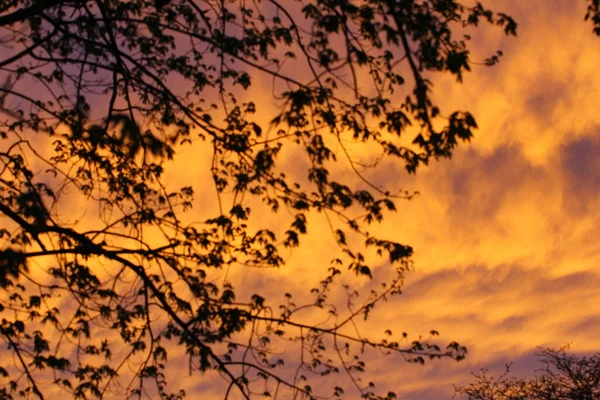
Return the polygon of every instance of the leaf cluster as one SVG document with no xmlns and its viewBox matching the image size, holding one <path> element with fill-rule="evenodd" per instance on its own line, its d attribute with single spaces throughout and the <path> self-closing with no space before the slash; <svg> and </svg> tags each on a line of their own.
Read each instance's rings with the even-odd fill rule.
<svg viewBox="0 0 600 400">
<path fill-rule="evenodd" d="M 478 373 L 473 374 L 475 380 L 467 385 L 455 388 L 457 394 L 466 395 L 469 400 L 591 400 L 600 398 L 600 353 L 589 356 L 578 356 L 567 353 L 567 346 L 559 349 L 540 348 L 535 354 L 542 365 L 537 371 L 537 377 L 531 378 L 516 378 L 510 376 L 510 364 L 506 366 L 506 371 L 498 377 L 492 377 L 487 369 L 483 369 Z"/>
<path fill-rule="evenodd" d="M 368 317 L 376 305 L 401 292 L 404 273 L 411 268 L 412 247 L 372 233 L 370 228 L 395 210 L 397 202 L 413 195 L 374 184 L 368 177 L 382 160 L 391 160 L 411 173 L 433 160 L 450 156 L 458 143 L 470 140 L 478 124 L 467 110 L 440 110 L 433 98 L 434 74 L 447 73 L 461 81 L 471 67 L 469 36 L 459 33 L 483 23 L 499 26 L 509 36 L 517 33 L 514 19 L 478 4 L 466 6 L 455 0 L 284 1 L 192 0 L 10 0 L 0 4 L 0 67 L 5 79 L 0 91 L 0 212 L 3 221 L 0 230 L 0 331 L 14 357 L 14 366 L 0 370 L 7 383 L 2 398 L 33 394 L 43 399 L 44 383 L 51 382 L 76 398 L 116 396 L 178 399 L 186 393 L 168 384 L 172 361 L 186 358 L 190 374 L 214 370 L 225 379 L 224 397 L 234 392 L 243 398 L 342 396 L 347 388 L 320 389 L 326 375 L 343 374 L 363 399 L 392 399 L 395 393 L 377 394 L 372 383 L 361 383 L 359 375 L 366 369 L 365 348 L 396 353 L 415 363 L 442 356 L 461 360 L 467 350 L 453 341 L 445 348 L 431 341 L 364 337 L 354 322 Z M 230 267 L 284 267 L 284 253 L 300 245 L 315 214 L 327 219 L 339 250 L 316 268 L 324 277 L 307 298 L 297 304 L 290 293 L 282 302 L 261 292 L 244 295 L 225 278 Z M 187 145 L 200 143 L 212 181 L 175 188 L 164 180 L 165 170 Z M 216 193 L 216 208 L 207 210 L 199 223 L 190 216 L 198 193 Z M 369 168 L 352 153 L 353 145 L 376 150 L 378 157 Z M 362 295 L 343 281 L 373 278 Z M 303 323 L 299 316 L 304 310 L 323 316 L 324 323 Z M 269 81 L 276 110 L 257 100 L 265 91 Z M 279 357 L 276 348 L 293 343 L 298 357 Z M 280 223 L 275 229 L 262 220 L 266 212 L 276 213 Z M 376 275 L 375 263 L 384 263 L 393 273 Z M 299 171 L 282 161 L 286 157 L 306 166 Z M 89 215 L 85 219 L 73 214 L 74 203 Z M 351 178 L 338 171 L 351 170 Z"/>
</svg>

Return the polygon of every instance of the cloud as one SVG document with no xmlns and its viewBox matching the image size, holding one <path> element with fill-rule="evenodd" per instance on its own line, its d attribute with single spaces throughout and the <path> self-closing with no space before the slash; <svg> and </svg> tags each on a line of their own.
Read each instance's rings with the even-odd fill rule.
<svg viewBox="0 0 600 400">
<path fill-rule="evenodd" d="M 563 208 L 566 214 L 576 217 L 588 215 L 594 212 L 594 204 L 597 204 L 600 193 L 600 159 L 598 156 L 600 153 L 600 142 L 597 137 L 592 136 L 579 139 L 561 146 L 561 158 L 563 178 L 565 181 L 563 195 Z"/>
<path fill-rule="evenodd" d="M 425 367 L 402 365 L 397 361 L 379 360 L 382 365 L 392 362 L 398 369 L 392 372 L 376 371 L 380 382 L 396 381 L 408 399 L 427 398 L 451 398 L 452 383 L 460 384 L 470 380 L 470 373 L 484 366 L 495 372 L 501 372 L 506 363 L 514 362 L 513 373 L 518 376 L 530 375 L 538 365 L 532 352 L 539 346 L 558 347 L 573 341 L 573 351 L 588 353 L 597 350 L 596 336 L 599 318 L 590 316 L 590 309 L 583 304 L 597 304 L 600 298 L 596 289 L 600 284 L 600 274 L 596 271 L 578 272 L 556 277 L 551 269 L 514 264 L 493 266 L 480 265 L 456 266 L 409 279 L 402 296 L 395 298 L 388 308 L 370 322 L 371 326 L 387 326 L 395 332 L 411 328 L 411 333 L 426 332 L 433 326 L 440 332 L 440 343 L 456 340 L 469 347 L 468 359 L 459 363 L 432 360 Z"/>
<path fill-rule="evenodd" d="M 599 350 L 600 313 L 592 305 L 600 304 L 600 201 L 600 114 L 597 107 L 600 90 L 600 39 L 590 34 L 591 26 L 583 21 L 586 2 L 557 0 L 543 2 L 504 0 L 491 5 L 514 16 L 520 24 L 519 38 L 507 40 L 498 30 L 486 30 L 474 36 L 473 60 L 482 60 L 501 48 L 506 55 L 495 68 L 474 67 L 461 87 L 452 79 L 435 76 L 434 87 L 443 110 L 465 109 L 474 112 L 480 127 L 472 143 L 460 147 L 451 160 L 441 160 L 419 171 L 416 176 L 408 176 L 401 165 L 384 160 L 378 168 L 364 172 L 369 179 L 392 189 L 418 190 L 422 195 L 398 204 L 399 210 L 374 229 L 380 235 L 414 246 L 416 271 L 407 274 L 403 294 L 378 307 L 362 327 L 365 334 L 377 337 L 387 328 L 397 333 L 407 331 L 412 339 L 433 329 L 440 331 L 440 344 L 454 339 L 469 347 L 468 359 L 459 363 L 444 360 L 427 363 L 424 367 L 406 364 L 400 356 L 369 355 L 369 378 L 380 387 L 401 391 L 403 399 L 426 399 L 451 398 L 452 384 L 469 381 L 469 373 L 485 366 L 500 372 L 506 362 L 515 361 L 515 374 L 530 374 L 536 364 L 533 352 L 537 346 L 559 346 L 572 341 L 574 351 L 591 352 Z M 228 272 L 241 300 L 256 292 L 280 300 L 285 288 L 301 301 L 308 301 L 307 292 L 323 278 L 336 249 L 326 217 L 314 213 L 309 220 L 309 234 L 299 249 L 284 255 L 288 264 L 280 269 L 259 269 L 236 266 Z M 181 151 L 165 173 L 168 188 L 194 185 L 197 195 L 194 211 L 188 215 L 191 221 L 213 216 L 219 210 L 210 176 L 211 151 L 205 142 L 198 141 Z M 218 398 L 220 383 L 211 383 L 212 375 L 187 377 L 185 363 L 179 363 L 173 373 L 179 376 L 188 392 L 202 392 L 205 398 Z M 250 224 L 281 229 L 290 216 L 284 212 L 275 215 L 259 207 L 254 208 Z M 290 170 L 289 176 L 305 179 L 307 162 L 292 152 L 281 154 L 282 169 Z M 65 203 L 89 223 L 97 216 L 75 200 Z M 352 157 L 372 162 L 375 153 L 359 144 L 351 147 Z M 275 109 L 269 89 L 251 98 L 265 110 Z M 390 274 L 391 267 L 383 261 L 375 270 L 376 279 Z M 347 278 L 357 288 L 368 288 L 366 280 Z M 342 161 L 334 173 L 350 175 Z M 227 271 L 216 271 L 216 279 L 223 280 Z M 270 89 L 270 85 L 257 79 L 256 86 Z"/>
<path fill-rule="evenodd" d="M 422 367 L 406 364 L 401 357 L 371 354 L 368 360 L 369 376 L 381 388 L 400 391 L 404 399 L 435 399 L 452 397 L 452 383 L 466 383 L 471 372 L 485 366 L 499 373 L 507 362 L 514 361 L 514 374 L 531 374 L 537 364 L 533 352 L 537 346 L 560 346 L 572 341 L 574 352 L 593 352 L 600 348 L 597 336 L 600 314 L 590 305 L 600 303 L 600 249 L 600 210 L 597 206 L 599 193 L 600 115 L 596 107 L 600 84 L 597 66 L 600 62 L 599 39 L 591 34 L 591 26 L 583 21 L 585 2 L 548 1 L 541 7 L 539 3 L 507 0 L 492 5 L 516 17 L 520 25 L 519 38 L 508 40 L 492 29 L 475 35 L 473 59 L 482 60 L 501 48 L 505 54 L 500 64 L 493 68 L 475 67 L 461 87 L 452 79 L 437 76 L 433 83 L 443 110 L 467 109 L 476 115 L 480 128 L 472 143 L 459 148 L 451 160 L 442 160 L 420 170 L 416 176 L 408 176 L 401 165 L 384 160 L 375 170 L 364 171 L 369 180 L 392 189 L 418 190 L 421 195 L 408 202 L 399 202 L 399 210 L 374 229 L 378 234 L 414 246 L 416 271 L 407 274 L 403 294 L 375 309 L 370 320 L 362 326 L 364 333 L 376 337 L 389 327 L 395 333 L 407 332 L 414 338 L 433 329 L 440 331 L 440 344 L 454 339 L 469 347 L 468 358 L 464 362 L 434 361 Z M 309 222 L 310 233 L 305 239 L 304 245 L 287 256 L 287 266 L 277 270 L 237 269 L 230 274 L 242 292 L 262 291 L 276 297 L 280 287 L 290 288 L 299 299 L 305 300 L 309 289 L 323 277 L 335 248 L 325 216 L 316 214 Z M 280 157 L 292 169 L 291 176 L 304 177 L 306 165 L 290 153 Z M 373 150 L 355 146 L 350 148 L 353 157 L 367 163 L 375 158 Z M 283 220 L 258 210 L 253 216 L 276 226 Z M 376 279 L 390 273 L 391 267 L 384 262 L 375 270 Z M 358 279 L 351 282 L 359 288 L 367 288 L 367 283 Z M 270 94 L 255 100 L 268 105 Z M 182 165 L 181 174 L 191 174 Z M 206 199 L 206 205 L 215 208 L 215 204 Z M 200 193 L 208 199 L 212 194 Z"/>
</svg>

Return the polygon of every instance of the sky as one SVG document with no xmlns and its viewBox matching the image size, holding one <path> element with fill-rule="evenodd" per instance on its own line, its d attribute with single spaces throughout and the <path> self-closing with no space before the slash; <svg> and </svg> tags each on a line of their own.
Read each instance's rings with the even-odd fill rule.
<svg viewBox="0 0 600 400">
<path fill-rule="evenodd" d="M 481 61 L 499 49 L 505 53 L 499 64 L 491 68 L 476 65 L 459 86 L 452 78 L 434 77 L 434 93 L 442 109 L 467 109 L 475 115 L 480 127 L 471 143 L 460 146 L 451 159 L 438 161 L 409 176 L 400 164 L 386 163 L 370 172 L 369 179 L 392 189 L 416 190 L 421 194 L 409 201 L 398 203 L 398 213 L 388 216 L 376 232 L 414 247 L 415 270 L 407 274 L 403 294 L 377 308 L 362 332 L 379 337 L 384 329 L 425 336 L 432 328 L 440 332 L 440 344 L 455 340 L 468 347 L 468 357 L 459 363 L 449 360 L 428 362 L 425 366 L 407 364 L 401 357 L 372 355 L 367 358 L 369 371 L 365 378 L 372 379 L 380 389 L 396 390 L 401 399 L 451 399 L 454 393 L 452 384 L 467 384 L 471 373 L 485 367 L 498 375 L 510 361 L 515 375 L 526 376 L 539 367 L 533 354 L 538 346 L 558 348 L 568 343 L 573 353 L 586 354 L 600 351 L 600 290 L 600 250 L 597 245 L 600 236 L 600 114 L 597 107 L 600 90 L 600 39 L 592 34 L 591 24 L 584 21 L 586 2 L 561 0 L 535 1 L 507 0 L 488 2 L 494 9 L 507 12 L 519 22 L 518 38 L 507 38 L 496 28 L 482 28 L 473 38 L 473 60 Z M 301 293 L 323 277 L 323 263 L 329 260 L 334 243 L 324 219 L 315 216 L 309 221 L 310 234 L 280 270 L 233 270 L 229 278 L 249 291 L 257 290 L 275 295 L 283 286 Z M 171 172 L 173 181 L 197 179 L 184 162 Z M 301 173 L 302 165 L 283 159 L 289 169 Z M 374 274 L 384 274 L 389 265 L 382 263 Z M 212 198 L 209 194 L 200 203 L 209 207 Z M 360 148 L 353 148 L 353 156 L 361 156 Z M 365 151 L 362 159 L 367 162 L 372 155 Z M 191 150 L 181 157 L 194 157 Z M 209 393 L 208 387 L 196 388 Z M 262 101 L 269 102 L 269 92 Z"/>
<path fill-rule="evenodd" d="M 513 373 L 523 376 L 538 368 L 533 353 L 538 346 L 559 347 L 569 343 L 573 352 L 588 353 L 599 351 L 600 307 L 600 250 L 597 245 L 600 236 L 600 120 L 597 97 L 600 92 L 600 38 L 593 35 L 591 25 L 583 21 L 586 2 L 561 0 L 533 1 L 507 0 L 489 2 L 497 10 L 506 11 L 519 22 L 518 38 L 506 38 L 498 28 L 482 28 L 473 38 L 473 60 L 480 62 L 500 48 L 504 53 L 500 63 L 492 68 L 476 65 L 459 86 L 452 77 L 434 77 L 434 94 L 442 109 L 467 109 L 475 115 L 480 127 L 471 143 L 460 146 L 450 160 L 441 160 L 419 170 L 416 175 L 408 175 L 401 165 L 386 162 L 370 172 L 369 179 L 392 189 L 403 189 L 420 192 L 415 198 L 398 204 L 398 213 L 388 216 L 376 232 L 414 247 L 414 271 L 407 274 L 403 294 L 378 307 L 361 332 L 378 338 L 385 329 L 417 336 L 434 329 L 440 332 L 439 343 L 458 342 L 468 347 L 468 357 L 459 363 L 449 360 L 428 362 L 425 366 L 408 364 L 400 357 L 369 354 L 367 379 L 372 379 L 380 390 L 395 390 L 402 399 L 451 399 L 454 393 L 453 385 L 469 382 L 471 373 L 485 366 L 495 373 L 503 372 L 505 363 L 513 362 Z M 284 268 L 263 270 L 243 268 L 228 271 L 228 278 L 240 291 L 265 293 L 277 298 L 283 287 L 302 296 L 323 277 L 324 266 L 330 259 L 334 242 L 323 216 L 313 215 L 309 223 L 310 232 L 300 248 L 289 254 Z M 176 163 L 167 170 L 166 181 L 176 186 L 183 182 L 202 182 L 209 178 L 198 146 L 181 150 Z M 220 398 L 219 390 L 206 375 L 201 383 L 183 373 L 181 384 L 208 398 Z M 214 192 L 199 192 L 195 210 L 215 209 Z M 304 170 L 296 159 L 279 159 L 284 168 L 301 175 Z M 280 219 L 259 213 L 257 221 L 275 227 Z M 271 102 L 270 91 L 262 94 L 252 93 L 254 102 Z M 381 263 L 373 273 L 377 276 L 388 274 L 389 264 Z M 353 156 L 361 158 L 360 148 L 353 148 Z M 365 150 L 362 160 L 369 161 L 372 155 Z M 359 288 L 368 284 L 354 281 Z"/>
<path fill-rule="evenodd" d="M 472 142 L 456 151 L 452 159 L 438 162 L 408 178 L 392 165 L 382 176 L 395 177 L 410 189 L 419 190 L 420 196 L 400 206 L 398 214 L 384 223 L 384 229 L 414 246 L 416 270 L 407 276 L 404 293 L 377 315 L 382 322 L 391 321 L 401 329 L 424 332 L 434 328 L 445 338 L 456 340 L 468 347 L 468 358 L 461 362 L 433 362 L 424 367 L 403 365 L 389 360 L 382 364 L 383 381 L 396 382 L 406 399 L 450 398 L 453 394 L 452 383 L 466 383 L 470 373 L 484 366 L 501 373 L 505 363 L 513 361 L 515 374 L 529 373 L 538 367 L 532 354 L 538 346 L 558 347 L 569 343 L 573 352 L 592 353 L 600 350 L 598 334 L 600 327 L 600 250 L 597 245 L 600 234 L 600 115 L 597 104 L 600 87 L 600 39 L 592 34 L 590 25 L 583 22 L 584 1 L 492 1 L 494 8 L 508 11 L 519 23 L 518 38 L 506 39 L 492 32 L 475 39 L 475 54 L 489 54 L 499 47 L 504 53 L 502 61 L 493 68 L 475 67 L 459 88 L 452 80 L 435 82 L 439 102 L 447 107 L 465 107 L 475 114 L 480 128 Z M 399 370 L 388 369 L 391 362 Z"/>
<path fill-rule="evenodd" d="M 480 127 L 471 143 L 461 145 L 450 160 L 441 160 L 419 170 L 416 175 L 407 175 L 402 165 L 385 162 L 370 172 L 369 179 L 388 187 L 420 192 L 413 200 L 397 203 L 398 210 L 376 228 L 379 234 L 414 247 L 414 271 L 407 273 L 403 292 L 375 310 L 362 330 L 365 335 L 379 336 L 386 329 L 418 336 L 434 329 L 440 333 L 439 342 L 457 341 L 468 348 L 467 358 L 460 362 L 439 359 L 423 366 L 406 363 L 400 356 L 368 355 L 368 376 L 381 389 L 395 390 L 402 399 L 451 399 L 454 393 L 452 385 L 468 383 L 471 373 L 485 366 L 496 373 L 502 372 L 505 364 L 511 361 L 516 375 L 529 374 L 538 367 L 533 353 L 538 346 L 559 347 L 569 343 L 572 352 L 586 354 L 600 351 L 600 247 L 600 113 L 597 106 L 600 95 L 600 37 L 593 36 L 591 23 L 583 21 L 586 4 L 585 0 L 493 0 L 487 4 L 512 16 L 519 22 L 518 38 L 507 38 L 497 29 L 484 27 L 473 38 L 473 59 L 482 61 L 499 49 L 505 54 L 495 67 L 474 66 L 459 86 L 454 79 L 442 76 L 433 78 L 435 98 L 443 110 L 466 109 L 474 114 Z M 243 291 L 281 295 L 281 288 L 290 288 L 297 293 L 305 293 L 323 277 L 323 264 L 329 262 L 334 244 L 325 220 L 317 215 L 309 221 L 310 233 L 300 248 L 287 256 L 287 264 L 279 269 L 235 269 L 228 278 Z M 181 151 L 165 174 L 168 186 L 209 181 L 209 155 L 202 153 L 197 142 Z M 187 363 L 174 367 L 189 393 L 202 394 L 206 399 L 220 398 L 218 388 L 211 386 L 209 373 L 199 384 L 187 375 Z M 214 192 L 199 192 L 195 207 L 199 215 L 215 207 Z M 302 174 L 302 165 L 285 158 L 279 161 L 293 172 Z M 373 275 L 386 276 L 391 266 L 381 262 Z M 265 214 L 257 217 L 261 223 L 276 225 L 279 220 Z M 354 147 L 354 155 L 368 161 L 373 155 Z M 66 205 L 74 215 L 86 214 L 72 201 Z M 266 91 L 260 101 L 268 102 L 272 93 Z M 364 289 L 369 285 L 359 280 L 354 284 Z"/>
<path fill-rule="evenodd" d="M 402 295 L 381 306 L 372 316 L 367 328 L 378 334 L 385 328 L 417 334 L 438 330 L 441 343 L 455 340 L 469 347 L 467 359 L 458 363 L 449 360 L 429 362 L 424 366 L 406 364 L 400 357 L 374 357 L 369 361 L 370 375 L 379 387 L 396 390 L 402 399 L 449 399 L 455 394 L 451 385 L 469 382 L 471 373 L 484 366 L 499 374 L 510 361 L 515 375 L 531 374 L 539 365 L 532 354 L 538 346 L 559 347 L 569 343 L 572 352 L 584 354 L 600 351 L 600 307 L 600 250 L 597 245 L 600 236 L 600 114 L 597 107 L 600 90 L 600 38 L 593 35 L 591 25 L 583 21 L 586 2 L 560 0 L 538 1 L 490 1 L 494 9 L 506 11 L 519 22 L 518 38 L 507 38 L 496 30 L 486 28 L 473 38 L 473 60 L 482 60 L 499 49 L 505 53 L 500 63 L 492 68 L 475 66 L 462 85 L 443 77 L 434 79 L 436 98 L 443 109 L 468 109 L 475 114 L 480 128 L 471 143 L 459 147 L 451 159 L 437 162 L 409 177 L 399 165 L 385 164 L 371 174 L 370 179 L 397 188 L 420 191 L 420 196 L 398 205 L 399 211 L 386 219 L 377 232 L 415 247 L 415 271 L 408 274 Z M 302 283 L 319 274 L 311 268 L 327 257 L 332 245 L 317 219 L 307 243 L 292 255 L 283 270 L 266 272 L 258 285 L 275 285 L 303 275 Z"/>
</svg>

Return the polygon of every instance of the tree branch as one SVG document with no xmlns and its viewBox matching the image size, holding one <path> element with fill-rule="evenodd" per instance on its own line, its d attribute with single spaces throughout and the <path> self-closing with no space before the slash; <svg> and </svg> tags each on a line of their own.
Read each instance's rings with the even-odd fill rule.
<svg viewBox="0 0 600 400">
<path fill-rule="evenodd" d="M 35 0 L 31 6 L 24 8 L 22 8 L 12 13 L 6 15 L 0 16 L 0 27 L 2 27 L 16 23 L 40 14 L 47 9 L 57 6 L 65 2 L 63 0 Z"/>
</svg>

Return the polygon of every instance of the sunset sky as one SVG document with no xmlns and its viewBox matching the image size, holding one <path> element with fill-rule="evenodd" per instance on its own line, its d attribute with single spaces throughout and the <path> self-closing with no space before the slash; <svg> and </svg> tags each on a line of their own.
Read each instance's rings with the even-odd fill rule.
<svg viewBox="0 0 600 400">
<path fill-rule="evenodd" d="M 435 361 L 423 367 L 407 364 L 397 357 L 375 357 L 369 365 L 374 382 L 399 392 L 402 399 L 432 399 L 453 397 L 452 385 L 468 382 L 471 373 L 484 366 L 501 373 L 506 363 L 514 360 L 513 371 L 520 376 L 538 368 L 532 353 L 539 346 L 557 347 L 570 343 L 572 351 L 587 353 L 600 350 L 600 270 L 600 157 L 600 113 L 597 105 L 600 94 L 600 39 L 592 34 L 589 22 L 583 22 L 586 2 L 562 0 L 536 1 L 490 1 L 490 5 L 511 15 L 519 22 L 518 38 L 507 38 L 495 29 L 486 29 L 474 37 L 473 60 L 482 60 L 500 48 L 505 55 L 493 69 L 476 65 L 460 87 L 451 79 L 434 79 L 436 97 L 444 109 L 464 108 L 474 112 L 480 127 L 473 141 L 457 150 L 451 160 L 439 161 L 409 177 L 399 165 L 385 165 L 370 177 L 397 189 L 419 190 L 420 195 L 399 205 L 399 212 L 386 220 L 379 232 L 415 247 L 415 271 L 408 274 L 403 295 L 380 307 L 369 324 L 379 334 L 384 328 L 416 334 L 439 330 L 442 342 L 455 340 L 468 347 L 469 353 L 465 362 Z M 328 258 L 332 241 L 313 232 L 307 245 L 294 253 L 284 270 L 266 272 L 264 284 L 274 284 L 312 263 Z"/>
<path fill-rule="evenodd" d="M 419 191 L 419 196 L 397 203 L 398 210 L 373 230 L 379 235 L 414 247 L 414 270 L 407 273 L 402 295 L 380 304 L 360 330 L 367 337 L 380 338 L 387 328 L 395 333 L 408 332 L 412 340 L 435 329 L 441 335 L 435 340 L 442 345 L 454 340 L 468 348 L 467 358 L 459 363 L 449 360 L 428 361 L 424 366 L 406 363 L 399 355 L 383 356 L 376 351 L 368 354 L 365 381 L 372 380 L 380 391 L 394 390 L 402 400 L 452 399 L 453 384 L 467 384 L 472 373 L 485 366 L 496 374 L 503 372 L 505 363 L 514 362 L 512 370 L 516 376 L 526 376 L 539 367 L 533 353 L 538 346 L 557 348 L 570 343 L 570 352 L 588 354 L 600 351 L 600 113 L 600 37 L 593 35 L 591 22 L 585 22 L 586 0 L 488 0 L 485 5 L 511 15 L 519 24 L 517 37 L 506 37 L 499 27 L 483 26 L 473 32 L 471 61 L 482 62 L 499 49 L 505 54 L 494 68 L 475 64 L 460 85 L 451 76 L 431 76 L 435 100 L 443 111 L 469 110 L 480 125 L 472 142 L 461 144 L 450 159 L 438 160 L 409 176 L 402 164 L 385 159 L 378 167 L 364 172 L 369 180 L 392 191 Z M 240 299 L 257 292 L 277 304 L 288 290 L 300 301 L 325 275 L 336 246 L 327 221 L 322 214 L 310 214 L 309 233 L 299 248 L 285 255 L 287 264 L 279 269 L 237 268 L 216 272 L 215 280 L 233 283 Z M 197 193 L 193 211 L 185 217 L 193 221 L 217 215 L 217 201 L 211 179 L 211 146 L 195 137 L 191 146 L 178 147 L 174 162 L 167 166 L 164 183 L 170 189 L 193 185 Z M 187 363 L 173 357 L 170 369 L 172 384 L 186 388 L 189 398 L 223 399 L 222 381 L 212 380 L 216 373 L 210 371 L 202 378 L 190 377 Z M 60 209 L 83 230 L 100 222 L 98 217 L 78 193 L 66 194 Z M 270 120 L 278 108 L 268 83 L 257 78 L 248 94 Z M 288 214 L 274 215 L 257 207 L 249 224 L 277 229 Z M 278 165 L 292 176 L 306 176 L 306 164 L 284 151 Z M 352 157 L 368 165 L 376 155 L 360 145 L 350 145 Z M 374 270 L 375 279 L 390 277 L 394 267 L 384 260 Z M 368 291 L 370 283 L 346 273 L 348 282 L 361 291 Z M 358 185 L 360 180 L 341 163 L 335 172 Z M 343 302 L 343 293 L 335 293 L 331 300 Z M 37 265 L 46 268 L 53 260 L 45 259 Z M 350 389 L 345 399 L 359 398 Z M 244 206 L 256 206 L 249 197 Z M 309 321 L 315 315 L 299 315 Z M 50 390 L 50 398 L 61 398 Z M 52 151 L 48 141 L 46 151 Z"/>
<path fill-rule="evenodd" d="M 496 10 L 505 11 L 519 22 L 518 38 L 506 38 L 499 29 L 486 27 L 474 35 L 472 59 L 480 62 L 500 48 L 505 55 L 496 67 L 475 66 L 460 86 L 452 78 L 434 77 L 436 99 L 444 109 L 467 109 L 475 114 L 480 128 L 472 142 L 459 148 L 451 160 L 439 161 L 411 176 L 399 165 L 388 163 L 373 171 L 369 178 L 392 189 L 417 190 L 421 195 L 398 205 L 399 211 L 385 221 L 377 232 L 415 247 L 415 271 L 407 274 L 404 294 L 383 305 L 373 314 L 368 325 L 378 337 L 385 329 L 419 335 L 434 329 L 440 331 L 440 343 L 456 340 L 469 348 L 466 361 L 434 361 L 422 366 L 406 364 L 399 356 L 369 356 L 369 376 L 379 387 L 397 391 L 402 399 L 427 399 L 452 398 L 452 384 L 468 383 L 471 373 L 484 366 L 497 373 L 511 360 L 515 375 L 529 374 L 538 367 L 533 354 L 537 346 L 559 347 L 569 343 L 573 352 L 589 353 L 600 350 L 600 270 L 600 158 L 600 113 L 597 106 L 600 93 L 600 39 L 592 34 L 592 25 L 584 21 L 585 1 L 555 0 L 539 1 L 505 0 L 488 2 Z M 283 286 L 303 294 L 323 276 L 323 264 L 329 261 L 334 243 L 325 221 L 316 216 L 310 222 L 311 234 L 281 270 L 231 270 L 229 278 L 249 291 L 277 294 Z M 180 155 L 187 160 L 170 169 L 171 182 L 207 179 L 187 166 L 199 160 L 192 149 Z M 211 192 L 200 199 L 200 207 L 213 205 Z M 212 392 L 208 386 L 197 386 L 206 395 Z M 301 167 L 289 162 L 289 167 L 300 173 Z M 384 262 L 379 269 L 390 268 Z M 271 94 L 265 93 L 265 103 Z"/>
<path fill-rule="evenodd" d="M 600 39 L 591 33 L 591 26 L 583 21 L 584 1 L 490 1 L 497 10 L 505 10 L 519 22 L 518 38 L 507 39 L 495 33 L 485 34 L 475 41 L 477 53 L 488 54 L 499 48 L 506 54 L 498 66 L 492 68 L 476 67 L 459 88 L 452 81 L 436 83 L 437 97 L 442 104 L 467 108 L 476 115 L 480 128 L 471 144 L 461 147 L 451 160 L 439 162 L 421 171 L 413 178 L 390 166 L 383 176 L 392 177 L 402 186 L 419 191 L 421 195 L 401 206 L 399 213 L 385 224 L 385 229 L 415 247 L 416 271 L 408 276 L 404 292 L 377 315 L 382 324 L 391 323 L 399 329 L 425 332 L 433 328 L 440 331 L 442 338 L 450 338 L 468 346 L 469 356 L 463 362 L 433 362 L 423 368 L 385 359 L 377 375 L 399 386 L 407 399 L 451 398 L 453 384 L 469 381 L 469 373 L 485 366 L 500 373 L 505 363 L 513 361 L 516 375 L 538 368 L 532 354 L 537 346 L 561 346 L 570 342 L 573 352 L 594 352 L 600 350 L 600 247 L 600 113 L 598 107 L 600 88 Z"/>
</svg>

